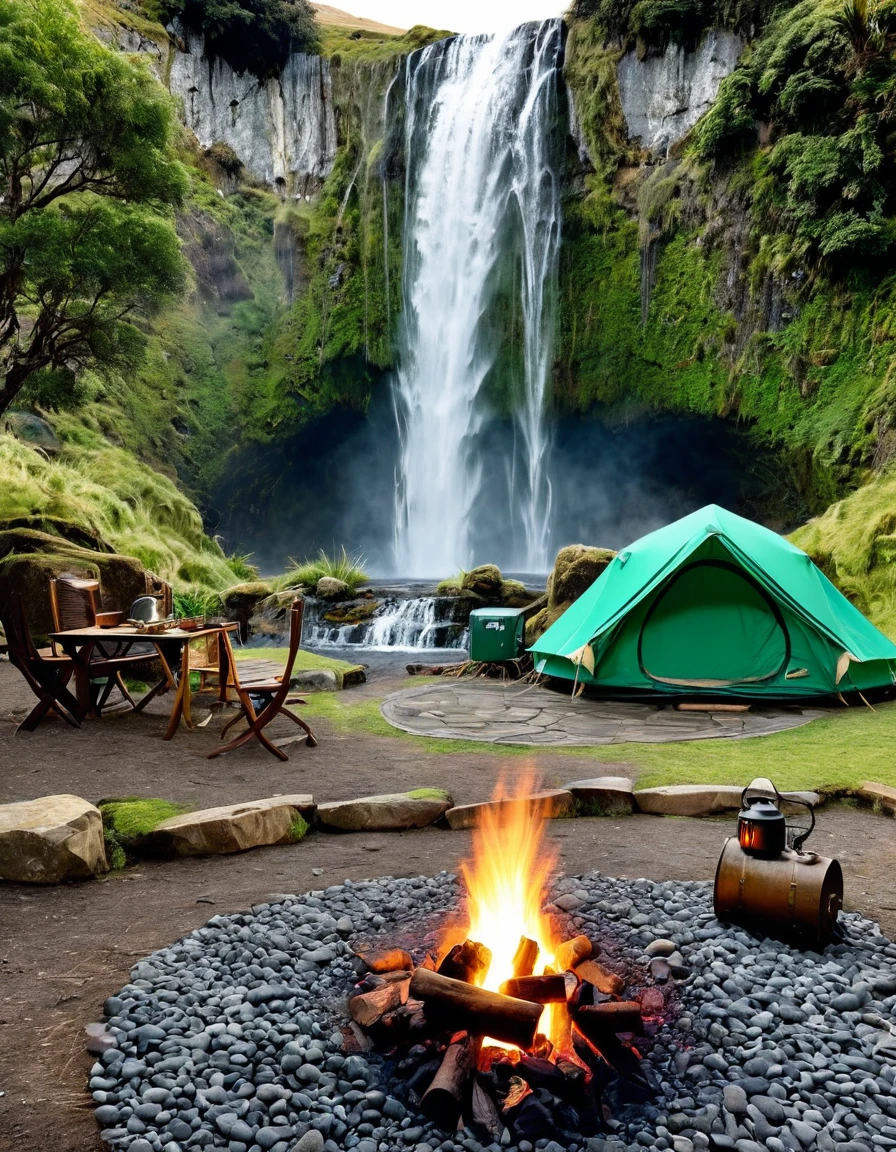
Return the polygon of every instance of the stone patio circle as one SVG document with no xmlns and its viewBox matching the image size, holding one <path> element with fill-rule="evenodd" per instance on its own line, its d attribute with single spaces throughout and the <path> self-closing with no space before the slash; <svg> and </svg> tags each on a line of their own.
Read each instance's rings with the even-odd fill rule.
<svg viewBox="0 0 896 1152">
<path fill-rule="evenodd" d="M 601 700 L 586 696 L 573 699 L 569 693 L 530 685 L 445 681 L 400 690 L 387 696 L 380 707 L 383 717 L 394 727 L 419 736 L 480 741 L 494 744 L 581 747 L 629 743 L 664 743 L 703 739 L 755 737 L 799 727 L 824 714 L 821 710 L 793 707 L 776 709 L 755 705 L 747 713 L 678 712 L 671 704 Z"/>
</svg>

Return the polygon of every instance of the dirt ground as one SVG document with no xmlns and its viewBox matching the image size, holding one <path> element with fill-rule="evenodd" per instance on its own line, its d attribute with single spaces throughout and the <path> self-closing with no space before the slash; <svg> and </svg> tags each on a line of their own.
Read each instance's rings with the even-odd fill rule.
<svg viewBox="0 0 896 1152">
<path fill-rule="evenodd" d="M 430 829 L 398 834 L 309 835 L 300 845 L 264 849 L 235 856 L 143 864 L 96 882 L 43 889 L 9 884 L 0 886 L 0 1152 L 98 1152 L 102 1147 L 84 1084 L 92 1058 L 84 1052 L 84 1025 L 100 1018 L 103 1000 L 125 983 L 134 961 L 201 925 L 213 914 L 244 909 L 275 892 L 298 892 L 371 876 L 431 874 L 456 865 L 469 849 L 468 833 Z M 31 704 L 11 666 L 0 662 L 0 803 L 55 792 L 72 792 L 93 800 L 112 795 L 155 795 L 203 806 L 307 790 L 319 801 L 429 785 L 448 787 L 458 803 L 487 797 L 505 761 L 500 754 L 428 753 L 400 738 L 345 734 L 318 723 L 319 748 L 291 745 L 287 765 L 250 746 L 231 756 L 208 762 L 204 755 L 216 744 L 218 722 L 163 742 L 165 701 L 143 715 L 113 717 L 75 731 L 49 721 L 30 736 L 14 738 L 12 718 Z M 550 828 L 560 847 L 562 869 L 571 875 L 594 869 L 622 877 L 709 879 L 733 820 L 636 818 L 555 821 Z M 896 826 L 885 817 L 837 804 L 823 810 L 811 847 L 841 859 L 846 877 L 847 905 L 879 920 L 890 935 L 896 932 L 896 898 L 891 881 L 896 865 Z M 595 762 L 533 750 L 532 764 L 547 784 L 598 772 Z M 379 695 L 390 687 L 380 682 L 353 691 Z"/>
</svg>

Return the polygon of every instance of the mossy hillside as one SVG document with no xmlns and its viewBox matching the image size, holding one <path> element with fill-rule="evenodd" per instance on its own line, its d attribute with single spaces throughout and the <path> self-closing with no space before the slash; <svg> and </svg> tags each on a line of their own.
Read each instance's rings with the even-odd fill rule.
<svg viewBox="0 0 896 1152">
<path fill-rule="evenodd" d="M 63 450 L 55 460 L 6 434 L 0 436 L 0 523 L 46 517 L 77 526 L 118 552 L 138 559 L 148 568 L 173 584 L 221 589 L 246 576 L 245 562 L 230 563 L 219 545 L 205 534 L 198 509 L 167 476 L 149 467 L 123 448 L 111 447 L 100 433 L 90 434 L 79 425 L 79 441 L 67 443 L 62 428 Z"/>
<path fill-rule="evenodd" d="M 875 476 L 849 496 L 833 505 L 822 515 L 810 521 L 791 535 L 792 542 L 807 552 L 822 569 L 885 634 L 896 640 L 896 472 L 891 468 Z"/>
</svg>

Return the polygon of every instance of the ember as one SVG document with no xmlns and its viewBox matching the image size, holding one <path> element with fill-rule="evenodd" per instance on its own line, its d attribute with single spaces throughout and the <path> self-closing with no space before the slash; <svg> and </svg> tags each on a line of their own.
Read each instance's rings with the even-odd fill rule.
<svg viewBox="0 0 896 1152">
<path fill-rule="evenodd" d="M 532 780 L 522 780 L 516 797 L 503 793 L 474 832 L 472 858 L 460 868 L 468 899 L 469 922 L 461 941 L 452 936 L 415 966 L 409 952 L 399 948 L 357 951 L 369 971 L 348 1002 L 353 1021 L 397 1061 L 397 1072 L 405 1074 L 408 1102 L 447 1132 L 466 1129 L 480 1138 L 494 1141 L 556 1139 L 572 1142 L 608 1130 L 609 1112 L 603 1101 L 610 1086 L 623 1084 L 625 1091 L 614 1096 L 646 1100 L 651 1091 L 633 1040 L 645 1032 L 644 1017 L 655 1003 L 637 988 L 625 999 L 626 980 L 599 962 L 600 944 L 584 935 L 563 937 L 543 908 L 558 852 L 546 839 L 544 813 L 527 798 L 533 792 Z"/>
</svg>

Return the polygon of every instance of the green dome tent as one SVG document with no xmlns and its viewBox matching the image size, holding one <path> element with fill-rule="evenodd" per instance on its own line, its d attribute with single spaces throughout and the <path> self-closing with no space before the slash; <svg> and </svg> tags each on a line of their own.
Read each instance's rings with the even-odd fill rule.
<svg viewBox="0 0 896 1152">
<path fill-rule="evenodd" d="M 640 690 L 672 694 L 765 697 L 809 697 L 896 684 L 896 646 L 879 631 L 834 586 L 802 551 L 774 532 L 712 504 L 642 538 L 622 550 L 590 588 L 531 647 L 537 672 L 595 685 L 612 692 Z"/>
</svg>

